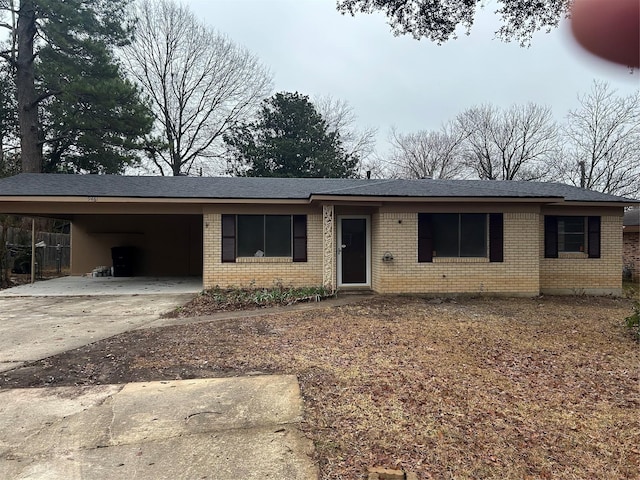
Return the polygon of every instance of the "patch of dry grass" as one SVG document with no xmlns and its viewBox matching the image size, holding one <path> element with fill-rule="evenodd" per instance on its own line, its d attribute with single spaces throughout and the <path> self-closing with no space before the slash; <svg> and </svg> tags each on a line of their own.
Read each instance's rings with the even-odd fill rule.
<svg viewBox="0 0 640 480">
<path fill-rule="evenodd" d="M 304 430 L 314 440 L 323 478 L 365 478 L 366 467 L 377 465 L 417 472 L 420 478 L 569 478 L 640 478 L 640 438 L 637 346 L 626 336 L 620 320 L 628 313 L 629 303 L 608 299 L 462 300 L 458 303 L 434 303 L 419 299 L 381 298 L 362 304 L 217 324 L 190 325 L 172 340 L 165 334 L 153 354 L 135 357 L 131 368 L 170 368 L 179 357 L 191 365 L 217 369 L 293 373 L 299 376 L 306 407 Z"/>
</svg>

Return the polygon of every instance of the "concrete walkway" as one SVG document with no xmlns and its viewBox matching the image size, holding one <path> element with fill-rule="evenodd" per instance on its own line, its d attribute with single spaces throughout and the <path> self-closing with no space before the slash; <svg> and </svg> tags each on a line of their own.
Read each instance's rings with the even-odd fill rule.
<svg viewBox="0 0 640 480">
<path fill-rule="evenodd" d="M 297 429 L 302 417 L 302 401 L 295 376 L 260 376 L 254 377 L 156 382 L 88 387 L 0 390 L 0 479 L 22 478 L 66 480 L 85 479 L 201 479 L 234 480 L 272 479 L 309 480 L 318 478 L 318 471 L 311 459 L 313 445 Z"/>
</svg>

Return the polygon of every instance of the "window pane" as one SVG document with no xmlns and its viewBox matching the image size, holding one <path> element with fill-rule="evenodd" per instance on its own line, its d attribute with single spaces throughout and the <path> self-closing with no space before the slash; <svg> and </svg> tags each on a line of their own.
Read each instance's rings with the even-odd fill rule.
<svg viewBox="0 0 640 480">
<path fill-rule="evenodd" d="M 237 220 L 237 255 L 240 257 L 254 257 L 258 251 L 264 252 L 264 215 L 238 215 Z"/>
<path fill-rule="evenodd" d="M 585 251 L 585 217 L 577 216 L 575 217 L 558 217 L 558 250 L 564 252 L 581 252 Z"/>
<path fill-rule="evenodd" d="M 486 244 L 487 236 L 486 227 L 487 225 L 486 214 L 460 214 L 461 227 L 460 240 L 460 257 L 486 257 Z"/>
<path fill-rule="evenodd" d="M 458 257 L 458 232 L 459 214 L 433 214 L 432 218 L 433 228 L 433 246 L 436 256 L 441 257 Z"/>
<path fill-rule="evenodd" d="M 291 256 L 291 215 L 267 215 L 265 219 L 265 229 L 266 233 L 265 246 L 265 256 L 274 257 L 287 257 Z"/>
</svg>

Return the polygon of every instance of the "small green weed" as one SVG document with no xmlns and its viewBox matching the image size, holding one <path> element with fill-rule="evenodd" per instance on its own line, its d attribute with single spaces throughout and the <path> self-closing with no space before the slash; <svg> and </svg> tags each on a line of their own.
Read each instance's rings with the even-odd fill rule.
<svg viewBox="0 0 640 480">
<path fill-rule="evenodd" d="M 640 342 L 640 301 L 635 301 L 633 305 L 633 313 L 625 318 L 625 324 L 630 330 L 635 340 Z"/>
</svg>

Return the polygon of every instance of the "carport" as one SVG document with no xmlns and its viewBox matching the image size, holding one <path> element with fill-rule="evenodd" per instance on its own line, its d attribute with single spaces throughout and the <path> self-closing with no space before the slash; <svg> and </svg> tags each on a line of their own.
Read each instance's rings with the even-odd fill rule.
<svg viewBox="0 0 640 480">
<path fill-rule="evenodd" d="M 0 193 L 0 213 L 63 219 L 71 222 L 71 275 L 90 275 L 97 267 L 109 267 L 113 265 L 112 248 L 125 247 L 131 252 L 132 275 L 136 277 L 193 277 L 202 278 L 203 268 L 203 200 L 198 198 L 180 198 L 177 194 L 152 187 L 145 177 L 126 177 L 128 187 L 123 189 L 119 182 L 108 176 L 82 176 L 82 182 L 77 182 L 78 175 L 58 175 L 55 188 L 39 183 L 45 176 L 33 175 L 21 175 L 21 181 L 15 185 L 21 191 L 15 192 L 6 187 Z"/>
<path fill-rule="evenodd" d="M 71 216 L 71 233 L 72 244 L 71 255 L 71 275 L 80 275 L 91 272 L 96 266 L 112 266 L 112 249 L 119 247 L 130 247 L 132 252 L 133 276 L 162 276 L 166 277 L 187 276 L 202 276 L 202 215 L 132 214 L 121 214 L 82 214 Z"/>
</svg>

